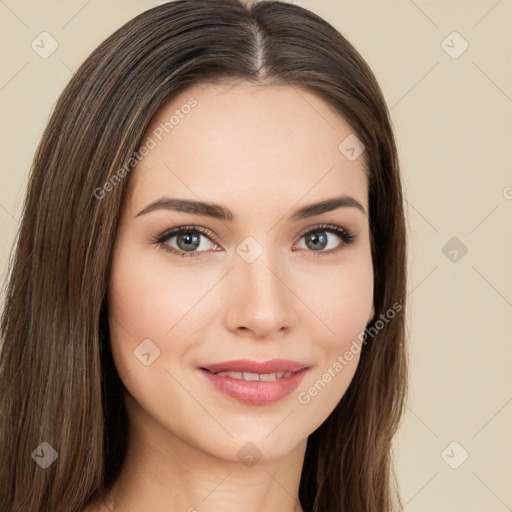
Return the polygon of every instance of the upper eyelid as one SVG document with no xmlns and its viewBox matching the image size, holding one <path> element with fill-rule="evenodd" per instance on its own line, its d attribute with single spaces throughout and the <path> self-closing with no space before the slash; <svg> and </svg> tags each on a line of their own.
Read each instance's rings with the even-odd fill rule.
<svg viewBox="0 0 512 512">
<path fill-rule="evenodd" d="M 217 236 L 210 230 L 196 225 L 182 225 L 166 230 L 156 237 L 160 241 L 164 242 L 179 235 L 183 231 L 196 231 L 207 238 L 211 238 L 212 242 L 220 243 Z"/>
<path fill-rule="evenodd" d="M 352 231 L 348 229 L 336 224 L 322 223 L 317 223 L 305 228 L 299 232 L 298 237 L 301 237 L 311 231 L 323 229 L 333 231 L 340 230 L 348 234 Z"/>
</svg>

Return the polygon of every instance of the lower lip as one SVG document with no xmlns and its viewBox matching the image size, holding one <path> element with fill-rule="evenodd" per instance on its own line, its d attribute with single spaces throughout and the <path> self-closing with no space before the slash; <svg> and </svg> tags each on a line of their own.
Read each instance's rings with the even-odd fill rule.
<svg viewBox="0 0 512 512">
<path fill-rule="evenodd" d="M 274 403 L 292 393 L 299 385 L 309 368 L 305 368 L 297 372 L 291 374 L 293 375 L 272 381 L 246 381 L 225 376 L 219 376 L 207 370 L 200 370 L 216 388 L 225 394 L 247 404 L 254 405 L 264 405 Z"/>
</svg>

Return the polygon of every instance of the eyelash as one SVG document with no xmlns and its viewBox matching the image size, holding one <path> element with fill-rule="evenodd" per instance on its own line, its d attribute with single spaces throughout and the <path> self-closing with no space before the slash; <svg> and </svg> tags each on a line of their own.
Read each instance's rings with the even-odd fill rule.
<svg viewBox="0 0 512 512">
<path fill-rule="evenodd" d="M 190 251 L 192 252 L 181 251 L 169 246 L 166 242 L 178 235 L 195 231 L 200 233 L 217 245 L 219 243 L 215 236 L 209 231 L 199 226 L 193 225 L 188 226 L 182 226 L 168 230 L 157 236 L 151 243 L 158 245 L 165 251 L 180 257 L 199 257 L 204 251 Z M 336 253 L 353 244 L 356 239 L 356 234 L 344 229 L 339 226 L 328 224 L 322 224 L 309 228 L 299 234 L 299 241 L 307 234 L 319 231 L 324 231 L 336 235 L 342 239 L 342 244 L 334 249 L 318 251 L 306 251 L 312 253 L 312 255 L 317 256 L 327 255 Z"/>
</svg>

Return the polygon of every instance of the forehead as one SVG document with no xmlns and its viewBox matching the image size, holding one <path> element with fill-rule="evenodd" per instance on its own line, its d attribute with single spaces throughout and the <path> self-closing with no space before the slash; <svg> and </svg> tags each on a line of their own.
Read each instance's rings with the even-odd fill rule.
<svg viewBox="0 0 512 512">
<path fill-rule="evenodd" d="M 350 161 L 339 148 L 341 142 L 349 136 L 353 136 L 353 129 L 333 108 L 313 93 L 293 86 L 254 85 L 243 82 L 238 84 L 214 85 L 196 85 L 184 91 L 163 106 L 152 120 L 142 140 L 142 146 L 151 147 L 132 172 L 127 196 L 130 210 L 143 207 L 145 203 L 166 195 L 185 198 L 211 200 L 241 210 L 250 204 L 269 211 L 277 204 L 293 206 L 299 202 L 305 203 L 342 194 L 352 195 L 367 209 L 367 184 L 363 157 Z"/>
</svg>

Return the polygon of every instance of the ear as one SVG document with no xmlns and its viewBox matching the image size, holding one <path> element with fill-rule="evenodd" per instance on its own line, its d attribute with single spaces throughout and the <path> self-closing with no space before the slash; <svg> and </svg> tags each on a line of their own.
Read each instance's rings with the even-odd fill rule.
<svg viewBox="0 0 512 512">
<path fill-rule="evenodd" d="M 374 305 L 372 305 L 372 307 L 369 318 L 368 319 L 367 323 L 371 322 L 373 320 L 375 312 Z"/>
</svg>

